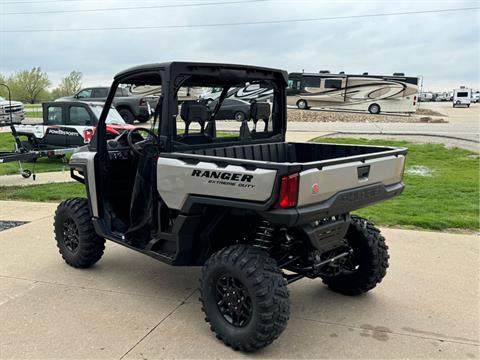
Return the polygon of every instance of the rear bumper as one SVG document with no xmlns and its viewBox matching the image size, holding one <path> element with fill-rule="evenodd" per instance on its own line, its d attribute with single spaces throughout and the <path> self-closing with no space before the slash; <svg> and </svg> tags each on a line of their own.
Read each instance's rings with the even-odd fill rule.
<svg viewBox="0 0 480 360">
<path fill-rule="evenodd" d="M 306 224 L 318 219 L 350 212 L 357 209 L 365 207 L 380 201 L 386 200 L 401 194 L 405 185 L 401 182 L 387 186 L 381 183 L 374 184 L 358 188 L 342 191 L 322 202 L 292 209 L 276 209 L 260 213 L 264 218 L 272 223 L 289 227 Z"/>
</svg>

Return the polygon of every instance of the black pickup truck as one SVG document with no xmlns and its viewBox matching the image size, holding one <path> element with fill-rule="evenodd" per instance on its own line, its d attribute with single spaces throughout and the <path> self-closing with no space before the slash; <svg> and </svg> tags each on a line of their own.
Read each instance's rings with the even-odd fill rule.
<svg viewBox="0 0 480 360">
<path fill-rule="evenodd" d="M 133 95 L 125 88 L 118 88 L 116 92 L 115 97 L 112 103 L 126 123 L 133 124 L 135 120 L 144 123 L 150 119 L 152 112 L 151 105 L 154 105 L 149 97 L 143 96 Z M 81 90 L 73 96 L 59 98 L 55 101 L 76 101 L 74 100 L 90 102 L 105 102 L 109 88 L 107 87 L 93 87 L 89 88 L 85 88 Z"/>
</svg>

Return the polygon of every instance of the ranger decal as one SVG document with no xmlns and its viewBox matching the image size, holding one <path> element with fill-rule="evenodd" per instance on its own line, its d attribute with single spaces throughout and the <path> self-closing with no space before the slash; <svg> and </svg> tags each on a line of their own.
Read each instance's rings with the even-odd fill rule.
<svg viewBox="0 0 480 360">
<path fill-rule="evenodd" d="M 248 183 L 251 183 L 254 176 L 252 175 L 237 173 L 232 173 L 223 171 L 207 170 L 202 170 L 194 169 L 191 174 L 191 176 L 209 179 L 208 183 L 224 185 L 236 186 L 248 188 L 252 188 L 256 186 Z"/>
</svg>

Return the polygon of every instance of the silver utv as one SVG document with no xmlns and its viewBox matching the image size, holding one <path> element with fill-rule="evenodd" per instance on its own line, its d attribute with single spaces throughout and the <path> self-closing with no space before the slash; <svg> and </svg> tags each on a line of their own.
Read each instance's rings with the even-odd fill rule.
<svg viewBox="0 0 480 360">
<path fill-rule="evenodd" d="M 283 332 L 289 317 L 288 283 L 304 278 L 319 278 L 334 291 L 352 296 L 373 289 L 384 278 L 388 265 L 387 245 L 379 230 L 367 220 L 350 214 L 354 210 L 397 196 L 403 191 L 402 179 L 406 153 L 405 148 L 284 142 L 287 125 L 286 98 L 287 73 L 281 70 L 241 65 L 174 62 L 140 66 L 123 71 L 115 76 L 94 137 L 90 144 L 71 157 L 71 177 L 85 184 L 87 198 L 68 199 L 60 204 L 55 215 L 55 234 L 60 251 L 67 264 L 81 268 L 91 266 L 102 257 L 105 238 L 171 265 L 203 266 L 200 289 L 202 308 L 211 327 L 223 342 L 237 350 L 253 351 L 268 345 Z M 105 121 L 116 90 L 120 84 L 161 87 L 162 93 L 156 107 L 151 129 L 135 128 L 120 134 L 114 139 L 107 139 Z M 250 100 L 249 113 L 241 122 L 233 120 L 237 131 L 220 131 L 216 128 L 229 123 L 218 115 L 222 102 L 233 88 L 245 88 L 252 85 L 272 93 L 271 98 Z M 204 94 L 212 89 L 222 89 L 213 109 L 200 97 L 180 102 L 177 96 L 186 88 L 192 93 Z"/>
</svg>

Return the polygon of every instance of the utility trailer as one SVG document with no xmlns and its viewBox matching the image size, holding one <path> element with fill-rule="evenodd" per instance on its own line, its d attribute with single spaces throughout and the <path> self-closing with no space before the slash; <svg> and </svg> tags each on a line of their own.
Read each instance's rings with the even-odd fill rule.
<svg viewBox="0 0 480 360">
<path fill-rule="evenodd" d="M 89 143 L 95 131 L 99 116 L 103 108 L 103 103 L 93 102 L 67 101 L 58 101 L 42 103 L 43 117 L 41 122 L 33 124 L 10 124 L 11 133 L 15 140 L 15 150 L 11 152 L 0 152 L 0 163 L 18 162 L 20 175 L 25 178 L 29 178 L 32 174 L 31 170 L 23 169 L 22 162 L 34 162 L 43 157 L 55 157 L 73 153 L 76 148 Z M 126 124 L 118 112 L 112 108 L 106 121 L 107 125 L 107 136 L 113 138 L 125 130 L 133 129 L 132 125 Z M 27 139 L 22 141 L 20 137 Z"/>
<path fill-rule="evenodd" d="M 42 103 L 42 112 L 43 116 L 40 122 L 33 124 L 26 124 L 14 125 L 17 135 L 22 136 L 28 139 L 22 142 L 23 147 L 29 150 L 37 151 L 79 147 L 89 143 L 95 131 L 98 120 L 104 104 L 99 102 L 65 101 L 55 101 Z M 133 125 L 127 124 L 116 110 L 112 108 L 106 121 L 107 131 L 108 136 L 113 138 L 125 130 L 133 129 Z"/>
<path fill-rule="evenodd" d="M 288 284 L 303 278 L 320 279 L 332 290 L 346 295 L 357 295 L 373 289 L 385 276 L 389 258 L 385 241 L 377 228 L 367 220 L 349 213 L 355 210 L 399 195 L 404 187 L 402 180 L 407 149 L 390 147 L 285 142 L 287 123 L 286 99 L 287 73 L 276 69 L 239 65 L 202 63 L 173 62 L 140 66 L 116 74 L 92 141 L 73 155 L 70 161 L 72 177 L 85 185 L 88 197 L 69 199 L 58 205 L 54 222 L 57 245 L 64 260 L 74 268 L 90 267 L 103 257 L 105 238 L 173 266 L 203 266 L 200 288 L 200 301 L 210 327 L 224 343 L 237 350 L 253 351 L 268 345 L 283 332 L 289 317 Z M 156 107 L 152 129 L 136 128 L 124 132 L 112 139 L 107 136 L 106 119 L 117 87 L 122 83 L 162 87 L 162 93 Z M 221 106 L 230 90 L 243 87 L 252 83 L 272 91 L 270 102 L 251 101 L 249 114 L 239 125 L 238 134 L 216 132 Z M 179 102 L 178 95 L 187 87 L 222 88 L 217 105 L 212 111 L 202 99 Z M 177 118 L 186 124 L 177 128 Z"/>
</svg>

